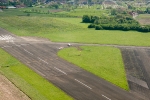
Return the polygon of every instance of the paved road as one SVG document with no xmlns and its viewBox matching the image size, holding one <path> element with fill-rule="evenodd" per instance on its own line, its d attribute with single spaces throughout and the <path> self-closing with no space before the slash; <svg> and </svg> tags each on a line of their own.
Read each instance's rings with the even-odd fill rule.
<svg viewBox="0 0 150 100">
<path fill-rule="evenodd" d="M 51 82 L 71 96 L 75 99 L 80 100 L 144 100 L 143 98 L 138 95 L 123 90 L 98 77 L 64 60 L 58 57 L 57 54 L 58 48 L 61 46 L 66 47 L 68 46 L 64 43 L 59 44 L 47 42 L 38 42 L 26 41 L 0 28 L 0 47 L 15 57 L 30 68 Z"/>
</svg>

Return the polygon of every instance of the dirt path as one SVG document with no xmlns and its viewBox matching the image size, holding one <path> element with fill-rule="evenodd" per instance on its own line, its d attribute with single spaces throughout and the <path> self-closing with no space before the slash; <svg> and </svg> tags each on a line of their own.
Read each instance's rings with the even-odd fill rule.
<svg viewBox="0 0 150 100">
<path fill-rule="evenodd" d="M 0 74 L 0 100 L 30 100 L 30 98 L 28 97 L 16 87 L 15 88 L 14 84 L 11 83 L 7 78 Z"/>
</svg>

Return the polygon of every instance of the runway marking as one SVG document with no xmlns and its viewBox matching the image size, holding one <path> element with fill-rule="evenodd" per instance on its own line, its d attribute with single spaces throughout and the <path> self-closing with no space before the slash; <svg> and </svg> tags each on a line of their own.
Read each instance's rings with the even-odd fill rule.
<svg viewBox="0 0 150 100">
<path fill-rule="evenodd" d="M 109 100 L 111 100 L 111 99 L 104 95 L 101 95 L 104 97 Z"/>
<path fill-rule="evenodd" d="M 93 89 L 87 85 L 76 79 L 74 80 L 78 82 L 81 84 L 90 89 Z"/>
<path fill-rule="evenodd" d="M 38 59 L 42 61 L 47 64 L 49 63 L 47 62 L 42 59 L 38 57 Z"/>
<path fill-rule="evenodd" d="M 61 70 L 56 67 L 54 67 L 55 69 L 61 72 L 66 75 L 68 74 L 66 73 L 65 72 Z"/>
<path fill-rule="evenodd" d="M 28 44 L 23 44 L 17 45 L 13 42 L 14 45 L 20 47 L 22 45 L 30 45 Z M 0 48 L 12 47 L 14 46 L 3 46 Z"/>
<path fill-rule="evenodd" d="M 0 40 L 11 40 L 15 38 L 10 35 L 1 35 L 0 38 Z"/>
<path fill-rule="evenodd" d="M 23 50 L 32 55 L 34 55 L 32 53 L 25 49 Z"/>
</svg>

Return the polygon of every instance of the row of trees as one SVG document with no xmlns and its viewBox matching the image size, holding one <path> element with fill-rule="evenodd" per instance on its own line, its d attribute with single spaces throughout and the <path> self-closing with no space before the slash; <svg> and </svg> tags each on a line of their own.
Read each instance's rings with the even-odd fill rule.
<svg viewBox="0 0 150 100">
<path fill-rule="evenodd" d="M 124 15 L 118 15 L 109 17 L 107 16 L 108 17 L 104 16 L 98 17 L 99 16 L 94 16 L 84 15 L 82 18 L 82 22 L 85 23 L 92 23 L 87 27 L 90 28 L 95 28 L 97 30 L 121 30 L 125 31 L 134 30 L 142 32 L 150 32 L 150 26 L 146 25 L 148 26 L 142 26 L 135 20 L 131 17 L 127 15 L 126 16 Z"/>
<path fill-rule="evenodd" d="M 143 26 L 138 26 L 140 25 L 136 26 L 138 25 L 122 25 L 118 24 L 118 25 L 111 24 L 99 25 L 91 24 L 87 27 L 90 28 L 95 28 L 95 30 L 121 30 L 126 31 L 133 30 L 141 32 L 150 32 L 150 26 L 147 25 Z"/>
</svg>

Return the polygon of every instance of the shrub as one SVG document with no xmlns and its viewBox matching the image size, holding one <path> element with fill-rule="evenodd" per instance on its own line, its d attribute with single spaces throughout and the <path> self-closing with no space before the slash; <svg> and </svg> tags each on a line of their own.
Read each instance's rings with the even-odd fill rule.
<svg viewBox="0 0 150 100">
<path fill-rule="evenodd" d="M 82 22 L 86 23 L 90 23 L 91 21 L 91 16 L 87 15 L 83 15 L 82 20 Z"/>
<path fill-rule="evenodd" d="M 97 20 L 99 20 L 99 17 L 97 16 L 91 16 L 91 23 L 93 23 Z"/>
<path fill-rule="evenodd" d="M 144 26 L 140 27 L 139 27 L 138 31 L 143 32 L 150 32 L 150 27 Z"/>
<path fill-rule="evenodd" d="M 90 24 L 89 26 L 88 24 L 88 28 L 95 28 L 95 24 Z"/>
<path fill-rule="evenodd" d="M 27 13 L 27 16 L 30 16 L 30 13 Z"/>
<path fill-rule="evenodd" d="M 95 26 L 95 30 L 102 30 L 103 29 L 100 25 L 96 25 L 98 26 Z"/>
<path fill-rule="evenodd" d="M 125 31 L 129 31 L 130 29 L 130 27 L 128 26 L 123 26 L 123 29 L 121 30 Z"/>
</svg>

